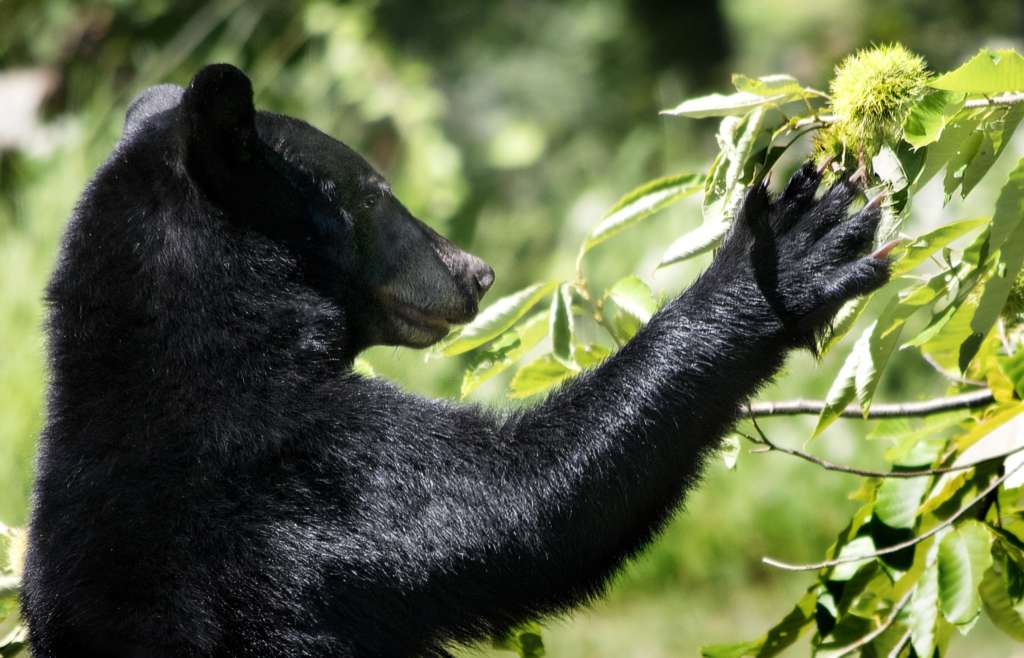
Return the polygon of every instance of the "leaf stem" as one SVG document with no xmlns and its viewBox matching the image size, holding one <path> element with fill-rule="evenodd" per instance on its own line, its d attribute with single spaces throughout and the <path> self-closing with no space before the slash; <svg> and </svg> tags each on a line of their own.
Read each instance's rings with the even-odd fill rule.
<svg viewBox="0 0 1024 658">
<path fill-rule="evenodd" d="M 988 389 L 963 394 L 917 402 L 910 402 L 872 405 L 866 415 L 858 405 L 852 404 L 839 413 L 839 417 L 867 419 L 907 417 L 920 417 L 946 411 L 962 409 L 972 409 L 986 406 L 995 401 L 992 391 Z M 826 408 L 826 402 L 819 400 L 792 400 L 773 402 L 756 402 L 750 405 L 750 415 L 757 417 L 798 415 L 818 415 Z"/>
<path fill-rule="evenodd" d="M 802 564 L 791 564 L 768 557 L 763 557 L 762 562 L 770 566 L 789 571 L 811 571 L 834 567 L 843 564 L 863 561 L 898 552 L 911 547 L 935 535 L 943 529 L 950 526 L 979 502 L 983 500 L 994 491 L 1005 481 L 1024 466 L 1022 461 L 994 481 L 982 492 L 954 514 L 925 533 L 909 540 L 886 547 L 865 555 L 851 556 L 814 563 Z"/>
</svg>

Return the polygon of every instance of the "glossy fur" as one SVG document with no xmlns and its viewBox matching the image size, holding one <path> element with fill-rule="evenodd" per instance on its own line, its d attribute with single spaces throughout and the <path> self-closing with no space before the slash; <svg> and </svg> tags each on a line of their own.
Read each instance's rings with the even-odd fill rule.
<svg viewBox="0 0 1024 658">
<path fill-rule="evenodd" d="M 48 294 L 50 379 L 48 415 L 40 446 L 23 600 L 35 658 L 354 658 L 443 655 L 446 644 L 479 639 L 532 617 L 565 610 L 600 594 L 609 577 L 652 539 L 678 505 L 748 398 L 778 370 L 788 349 L 809 345 L 844 301 L 884 283 L 888 263 L 865 254 L 880 216 L 874 207 L 846 218 L 855 189 L 837 185 L 817 200 L 818 175 L 805 166 L 775 201 L 758 185 L 710 268 L 685 293 L 669 303 L 617 354 L 525 411 L 507 414 L 415 396 L 349 370 L 356 352 L 373 343 L 426 344 L 436 339 L 429 327 L 469 319 L 490 282 L 487 267 L 416 223 L 360 156 L 297 120 L 252 111 L 248 79 L 224 65 L 204 68 L 186 91 L 168 85 L 145 92 L 129 111 L 125 135 L 84 193 L 69 224 Z M 420 309 L 411 321 L 395 303 Z"/>
</svg>

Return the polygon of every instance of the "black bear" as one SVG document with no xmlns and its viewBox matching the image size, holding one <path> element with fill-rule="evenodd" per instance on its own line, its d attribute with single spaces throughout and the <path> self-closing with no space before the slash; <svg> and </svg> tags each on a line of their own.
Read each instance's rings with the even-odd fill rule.
<svg viewBox="0 0 1024 658">
<path fill-rule="evenodd" d="M 144 91 L 128 110 L 124 135 L 88 187 L 70 220 L 47 295 L 50 380 L 46 423 L 40 442 L 22 605 L 35 658 L 303 658 L 447 655 L 445 647 L 501 632 L 534 616 L 558 612 L 597 596 L 614 570 L 648 543 L 676 507 L 748 397 L 778 369 L 789 349 L 809 345 L 844 301 L 880 286 L 887 278 L 888 258 L 867 253 L 880 216 L 876 203 L 848 218 L 847 208 L 859 191 L 842 182 L 818 196 L 820 174 L 811 165 L 800 169 L 777 200 L 756 184 L 710 268 L 682 295 L 665 305 L 621 351 L 529 409 L 504 414 L 418 397 L 350 371 L 354 356 L 371 344 L 426 346 L 474 315 L 494 273 L 413 218 L 359 154 L 297 119 L 254 110 L 249 79 L 233 66 L 215 65 L 202 69 L 186 89 L 165 85 Z"/>
</svg>

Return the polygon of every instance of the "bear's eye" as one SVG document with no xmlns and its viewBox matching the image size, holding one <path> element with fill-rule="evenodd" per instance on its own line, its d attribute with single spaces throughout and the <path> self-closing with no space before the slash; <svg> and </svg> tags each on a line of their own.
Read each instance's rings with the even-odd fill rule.
<svg viewBox="0 0 1024 658">
<path fill-rule="evenodd" d="M 364 196 L 361 202 L 362 208 L 368 210 L 374 208 L 377 204 L 379 199 L 379 195 L 375 193 Z"/>
</svg>

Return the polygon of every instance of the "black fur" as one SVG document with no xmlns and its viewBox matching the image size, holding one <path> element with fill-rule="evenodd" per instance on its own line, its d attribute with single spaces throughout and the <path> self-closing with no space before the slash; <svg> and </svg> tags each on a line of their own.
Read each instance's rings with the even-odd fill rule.
<svg viewBox="0 0 1024 658">
<path fill-rule="evenodd" d="M 446 643 L 475 640 L 538 615 L 561 611 L 596 596 L 623 561 L 643 548 L 671 514 L 743 404 L 779 367 L 788 349 L 810 343 L 843 301 L 878 287 L 887 277 L 887 262 L 864 255 L 879 219 L 875 208 L 846 219 L 853 190 L 837 186 L 815 201 L 818 177 L 811 167 L 802 168 L 777 202 L 757 185 L 711 267 L 682 295 L 669 303 L 617 354 L 528 410 L 503 416 L 476 407 L 420 398 L 350 372 L 355 353 L 373 343 L 428 345 L 451 323 L 468 320 L 492 277 L 488 268 L 413 220 L 359 155 L 297 120 L 252 111 L 249 81 L 236 69 L 221 64 L 202 70 L 187 90 L 164 86 L 146 92 L 131 106 L 124 138 L 87 188 L 70 222 L 48 293 L 50 374 L 48 418 L 41 440 L 22 603 L 36 658 L 303 658 L 443 655 Z"/>
</svg>

